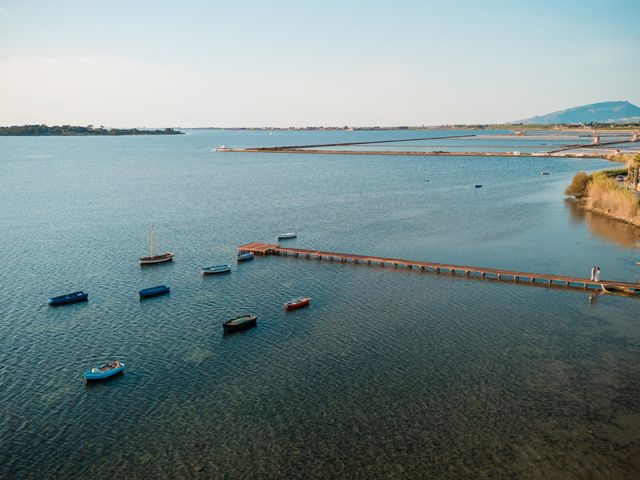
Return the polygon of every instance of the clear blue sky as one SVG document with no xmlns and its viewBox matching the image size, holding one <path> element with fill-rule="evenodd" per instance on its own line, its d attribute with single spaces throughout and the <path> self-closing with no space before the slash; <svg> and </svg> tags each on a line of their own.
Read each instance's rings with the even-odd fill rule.
<svg viewBox="0 0 640 480">
<path fill-rule="evenodd" d="M 627 100 L 640 106 L 640 0 L 526 1 L 320 1 L 181 1 L 0 1 L 0 125 L 34 123 L 127 126 L 260 126 L 441 124 L 508 121 L 595 101 Z"/>
</svg>

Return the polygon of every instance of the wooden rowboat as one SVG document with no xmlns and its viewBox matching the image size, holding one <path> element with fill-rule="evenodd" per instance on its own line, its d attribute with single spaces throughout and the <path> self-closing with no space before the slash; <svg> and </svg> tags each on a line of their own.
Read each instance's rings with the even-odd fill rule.
<svg viewBox="0 0 640 480">
<path fill-rule="evenodd" d="M 165 294 L 170 293 L 170 287 L 163 285 L 147 288 L 140 290 L 139 293 L 140 298 L 146 298 L 153 297 Z"/>
<path fill-rule="evenodd" d="M 297 234 L 292 232 L 288 233 L 284 233 L 278 234 L 277 239 L 281 240 L 282 239 L 292 239 L 297 237 Z"/>
<path fill-rule="evenodd" d="M 252 314 L 249 314 L 226 321 L 222 325 L 224 333 L 231 333 L 244 330 L 256 326 L 257 316 Z"/>
<path fill-rule="evenodd" d="M 292 310 L 301 308 L 309 305 L 310 303 L 310 297 L 300 297 L 302 298 L 295 299 L 288 302 L 284 304 L 285 311 L 286 310 Z"/>
<path fill-rule="evenodd" d="M 52 306 L 64 305 L 88 300 L 88 294 L 82 291 L 78 291 L 69 294 L 53 297 L 48 299 L 48 304 Z"/>
<path fill-rule="evenodd" d="M 85 372 L 84 375 L 86 381 L 93 381 L 102 380 L 111 377 L 120 373 L 124 371 L 125 364 L 120 362 L 116 360 L 116 361 L 105 364 L 98 367 L 95 367 L 90 370 Z"/>
<path fill-rule="evenodd" d="M 251 252 L 244 252 L 242 253 L 238 253 L 237 256 L 237 261 L 245 261 L 250 260 L 254 258 L 254 254 Z"/>
<path fill-rule="evenodd" d="M 212 274 L 218 274 L 231 272 L 231 265 L 227 264 L 219 264 L 221 265 L 216 265 L 208 267 L 203 267 L 202 269 L 202 273 L 203 275 Z"/>
</svg>

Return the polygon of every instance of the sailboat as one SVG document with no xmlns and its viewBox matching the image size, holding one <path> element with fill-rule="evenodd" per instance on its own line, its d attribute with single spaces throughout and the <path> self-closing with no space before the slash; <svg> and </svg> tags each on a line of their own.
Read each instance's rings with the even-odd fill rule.
<svg viewBox="0 0 640 480">
<path fill-rule="evenodd" d="M 151 231 L 150 242 L 150 255 L 146 257 L 140 257 L 139 260 L 140 265 L 144 265 L 161 263 L 165 262 L 172 261 L 175 254 L 170 252 L 164 253 L 160 255 L 154 255 L 154 248 L 156 231 L 155 230 L 155 225 L 152 225 Z"/>
</svg>

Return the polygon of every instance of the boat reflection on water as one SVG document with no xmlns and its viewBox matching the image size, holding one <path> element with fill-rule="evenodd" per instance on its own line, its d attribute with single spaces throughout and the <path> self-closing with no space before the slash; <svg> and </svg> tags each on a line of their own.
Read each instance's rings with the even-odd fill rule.
<svg viewBox="0 0 640 480">
<path fill-rule="evenodd" d="M 615 243 L 620 246 L 630 249 L 636 249 L 640 248 L 640 228 L 611 219 L 601 214 L 591 212 L 581 207 L 573 200 L 568 199 L 564 202 L 568 206 L 573 221 L 581 222 L 585 222 L 593 235 Z"/>
</svg>

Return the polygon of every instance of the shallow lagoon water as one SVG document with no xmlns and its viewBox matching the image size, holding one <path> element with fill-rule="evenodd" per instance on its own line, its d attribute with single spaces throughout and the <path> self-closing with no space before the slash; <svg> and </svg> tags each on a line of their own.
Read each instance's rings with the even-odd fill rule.
<svg viewBox="0 0 640 480">
<path fill-rule="evenodd" d="M 0 279 L 0 478 L 133 478 L 137 477 L 254 478 L 635 478 L 640 467 L 640 355 L 639 300 L 601 295 L 591 304 L 586 293 L 432 275 L 403 270 L 268 257 L 236 266 L 230 276 L 203 278 L 200 266 L 232 262 L 237 244 L 274 240 L 277 233 L 295 230 L 300 236 L 287 245 L 348 252 L 585 276 L 593 264 L 600 264 L 605 279 L 640 280 L 636 232 L 627 228 L 624 242 L 611 241 L 561 199 L 574 171 L 601 169 L 612 164 L 590 159 L 461 157 L 390 157 L 211 153 L 215 145 L 254 146 L 378 139 L 382 132 L 239 132 L 195 130 L 178 137 L 0 138 L 0 244 L 4 266 Z M 112 357 L 127 362 L 126 374 L 103 384 L 85 386 L 82 371 Z M 150 223 L 158 225 L 157 249 L 175 251 L 175 263 L 141 269 L 136 259 L 147 252 Z M 258 327 L 241 334 L 223 337 L 220 322 L 245 311 L 258 314 Z M 46 307 L 47 297 L 80 289 L 90 292 L 88 303 L 59 308 Z M 159 284 L 171 285 L 171 295 L 140 302 L 137 290 Z M 305 293 L 313 297 L 312 307 L 285 314 L 282 303 Z M 383 132 L 386 138 L 404 138 L 405 132 Z"/>
</svg>

